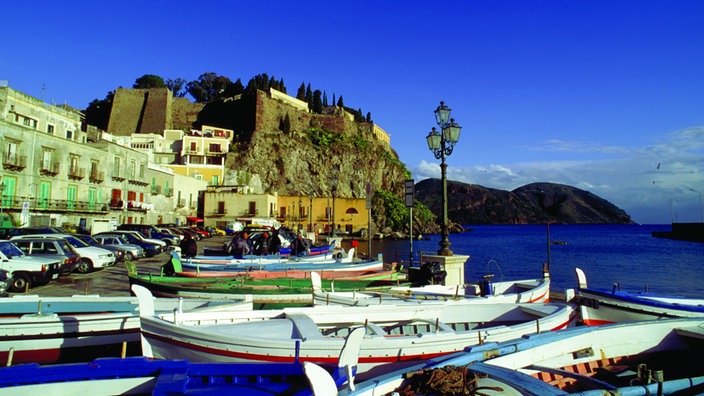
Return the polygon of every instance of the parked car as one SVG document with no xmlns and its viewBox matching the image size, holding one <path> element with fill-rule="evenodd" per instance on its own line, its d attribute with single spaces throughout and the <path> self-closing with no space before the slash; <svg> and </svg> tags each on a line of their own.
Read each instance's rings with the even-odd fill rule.
<svg viewBox="0 0 704 396">
<path fill-rule="evenodd" d="M 138 245 L 144 249 L 145 255 L 147 257 L 152 257 L 166 250 L 165 242 L 157 240 L 146 239 L 142 237 L 140 233 L 132 231 L 116 231 L 100 233 L 93 235 L 93 237 L 112 236 L 123 236 L 129 243 Z"/>
<path fill-rule="evenodd" d="M 134 261 L 146 257 L 145 249 L 137 244 L 133 244 L 128 241 L 124 235 L 115 234 L 117 235 L 94 235 L 93 238 L 99 242 L 103 246 L 113 246 L 125 250 L 124 261 Z"/>
<path fill-rule="evenodd" d="M 179 231 L 180 230 L 186 234 L 192 235 L 191 236 L 192 238 L 196 240 L 200 240 L 203 239 L 203 235 L 202 234 L 197 232 L 189 227 L 179 227 Z"/>
<path fill-rule="evenodd" d="M 4 238 L 8 240 L 15 236 L 24 235 L 36 234 L 55 233 L 65 233 L 66 231 L 60 227 L 48 226 L 30 226 L 26 227 L 11 228 L 6 230 Z"/>
<path fill-rule="evenodd" d="M 0 268 L 10 273 L 12 277 L 8 290 L 15 292 L 22 292 L 29 288 L 39 284 L 45 284 L 58 277 L 60 264 L 58 260 L 40 257 L 31 257 L 25 254 L 13 243 L 9 241 L 0 241 Z"/>
<path fill-rule="evenodd" d="M 2 269 L 0 269 L 0 297 L 4 297 L 8 296 L 7 291 L 9 288 L 12 282 L 12 277 L 10 273 L 6 270 Z"/>
<path fill-rule="evenodd" d="M 60 238 L 33 237 L 28 235 L 12 241 L 15 245 L 27 255 L 32 256 L 37 256 L 59 260 L 60 264 L 60 275 L 68 275 L 78 267 L 81 258 L 79 254 L 71 244 L 66 239 Z"/>
<path fill-rule="evenodd" d="M 87 273 L 94 270 L 103 268 L 114 265 L 116 261 L 114 254 L 110 251 L 102 248 L 90 246 L 72 234 L 37 234 L 32 236 L 55 237 L 59 236 L 66 239 L 76 250 L 81 257 L 79 264 L 76 269 L 77 272 L 82 273 Z M 29 236 L 17 236 L 10 239 L 10 241 L 28 237 Z"/>
<path fill-rule="evenodd" d="M 207 226 L 209 227 L 204 227 L 214 236 L 223 236 L 227 235 L 225 231 L 224 230 L 214 226 Z"/>
<path fill-rule="evenodd" d="M 193 227 L 189 227 L 189 229 L 201 235 L 201 238 L 207 238 L 211 237 L 210 232 L 207 231 L 196 226 L 191 226 Z"/>
<path fill-rule="evenodd" d="M 74 234 L 75 237 L 81 240 L 90 246 L 102 248 L 111 251 L 115 256 L 115 261 L 120 262 L 125 261 L 125 251 L 119 247 L 111 246 L 104 246 L 90 235 L 82 234 Z"/>
<path fill-rule="evenodd" d="M 170 234 L 164 233 L 157 229 L 155 226 L 146 224 L 122 224 L 117 227 L 117 230 L 134 231 L 140 232 L 145 238 L 148 238 L 162 240 L 170 246 L 176 246 L 180 243 L 180 239 Z"/>
<path fill-rule="evenodd" d="M 173 229 L 165 227 L 155 227 L 161 232 L 173 236 L 179 240 L 179 244 L 184 239 L 184 235 L 176 232 Z"/>
</svg>

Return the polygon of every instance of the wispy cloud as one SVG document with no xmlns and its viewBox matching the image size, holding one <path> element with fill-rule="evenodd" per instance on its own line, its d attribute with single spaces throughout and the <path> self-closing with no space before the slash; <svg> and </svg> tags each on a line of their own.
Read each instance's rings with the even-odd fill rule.
<svg viewBox="0 0 704 396">
<path fill-rule="evenodd" d="M 610 154 L 607 158 L 569 161 L 538 161 L 503 164 L 478 165 L 459 168 L 448 165 L 448 179 L 500 189 L 509 190 L 534 182 L 549 182 L 565 184 L 589 191 L 606 199 L 628 212 L 635 221 L 645 223 L 668 223 L 672 221 L 701 221 L 702 211 L 700 199 L 704 188 L 704 126 L 674 132 L 666 137 L 664 141 L 641 147 L 630 147 L 586 145 L 581 142 L 554 140 L 533 148 L 542 151 L 582 153 L 586 152 Z M 417 180 L 440 177 L 439 164 L 421 161 L 414 172 Z"/>
</svg>

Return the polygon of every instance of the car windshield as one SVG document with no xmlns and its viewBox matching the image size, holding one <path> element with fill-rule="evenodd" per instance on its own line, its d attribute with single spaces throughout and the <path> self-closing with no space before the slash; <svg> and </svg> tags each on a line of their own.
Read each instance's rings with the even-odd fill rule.
<svg viewBox="0 0 704 396">
<path fill-rule="evenodd" d="M 79 239 L 87 244 L 87 245 L 92 246 L 99 247 L 101 246 L 100 243 L 90 236 L 86 235 L 82 236 Z"/>
<path fill-rule="evenodd" d="M 80 248 L 89 247 L 89 245 L 85 242 L 75 237 L 71 236 L 66 236 L 65 239 L 75 248 Z"/>
<path fill-rule="evenodd" d="M 0 242 L 0 250 L 4 254 L 9 257 L 18 256 L 23 256 L 25 255 L 17 246 L 10 242 Z"/>
</svg>

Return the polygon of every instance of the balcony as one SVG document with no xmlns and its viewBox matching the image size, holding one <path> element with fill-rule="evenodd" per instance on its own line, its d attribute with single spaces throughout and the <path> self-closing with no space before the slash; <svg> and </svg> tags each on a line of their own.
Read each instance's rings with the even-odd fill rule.
<svg viewBox="0 0 704 396">
<path fill-rule="evenodd" d="M 20 171 L 26 168 L 27 157 L 23 155 L 18 155 L 15 153 L 7 154 L 3 155 L 3 165 L 4 169 Z"/>
<path fill-rule="evenodd" d="M 129 178 L 131 179 L 128 179 L 128 183 L 131 184 L 140 186 L 144 187 L 149 185 L 151 183 L 142 180 L 138 180 L 133 178 Z"/>
<path fill-rule="evenodd" d="M 68 178 L 72 180 L 82 180 L 85 176 L 85 168 L 81 167 L 71 167 L 68 174 Z"/>
<path fill-rule="evenodd" d="M 173 189 L 171 188 L 165 187 L 164 190 L 164 195 L 167 197 L 172 197 L 173 195 Z"/>
<path fill-rule="evenodd" d="M 113 181 L 121 182 L 125 180 L 125 177 L 120 176 L 122 175 L 117 174 L 112 176 Z"/>
<path fill-rule="evenodd" d="M 227 209 L 214 209 L 210 214 L 211 217 L 221 217 L 226 215 L 227 213 Z"/>
<path fill-rule="evenodd" d="M 39 171 L 41 175 L 46 176 L 53 176 L 51 177 L 58 175 L 60 172 L 60 164 L 59 162 L 55 162 L 53 163 L 42 163 Z"/>
<path fill-rule="evenodd" d="M 153 195 L 157 195 L 161 194 L 162 188 L 161 186 L 153 185 L 152 184 L 151 194 Z"/>
<path fill-rule="evenodd" d="M 69 200 L 60 200 L 44 198 L 24 197 L 8 197 L 6 196 L 2 198 L 2 204 L 3 210 L 23 210 L 24 204 L 28 202 L 30 210 L 37 212 L 64 213 L 108 214 L 109 205 L 105 203 L 101 203 L 85 201 Z"/>
<path fill-rule="evenodd" d="M 105 178 L 105 172 L 103 171 L 92 170 L 89 179 L 90 182 L 99 184 L 103 182 Z"/>
<path fill-rule="evenodd" d="M 177 204 L 176 207 L 178 208 L 182 208 L 186 206 L 186 200 L 184 199 L 180 199 Z"/>
</svg>

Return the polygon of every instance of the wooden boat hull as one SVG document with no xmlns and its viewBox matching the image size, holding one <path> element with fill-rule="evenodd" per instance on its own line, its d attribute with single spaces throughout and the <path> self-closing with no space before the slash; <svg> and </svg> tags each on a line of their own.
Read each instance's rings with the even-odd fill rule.
<svg viewBox="0 0 704 396">
<path fill-rule="evenodd" d="M 88 296 L 60 297 L 14 296 L 0 300 L 0 362 L 25 363 L 35 362 L 44 364 L 49 363 L 83 361 L 87 359 L 109 356 L 118 357 L 123 353 L 127 355 L 141 355 L 140 334 L 139 305 L 135 297 L 110 297 Z M 226 304 L 232 309 L 236 306 L 240 309 L 251 309 L 252 302 L 243 303 L 232 301 L 212 301 L 194 300 L 184 301 L 156 299 L 154 303 L 158 312 L 171 312 L 178 307 L 187 311 L 198 308 L 206 310 L 215 306 L 221 307 Z"/>
<path fill-rule="evenodd" d="M 635 293 L 616 290 L 600 290 L 587 287 L 586 277 L 581 269 L 576 269 L 579 285 L 575 302 L 579 305 L 580 313 L 580 319 L 583 324 L 592 326 L 620 322 L 685 317 L 704 317 L 704 299 L 700 299 L 659 295 L 654 293 Z"/>
<path fill-rule="evenodd" d="M 595 327 L 579 326 L 559 331 L 530 335 L 506 342 L 471 347 L 462 352 L 435 359 L 397 371 L 383 374 L 355 384 L 355 389 L 342 389 L 338 395 L 372 395 L 389 394 L 401 388 L 412 390 L 415 386 L 412 373 L 421 378 L 420 373 L 429 374 L 435 369 L 468 368 L 467 378 L 477 378 L 476 386 L 495 386 L 499 388 L 482 390 L 483 395 L 554 395 L 577 394 L 585 396 L 597 396 L 607 394 L 630 395 L 658 394 L 658 386 L 662 389 L 662 394 L 700 392 L 704 379 L 701 365 L 691 364 L 686 356 L 700 356 L 704 349 L 704 322 L 700 319 L 668 319 L 668 320 L 621 323 Z M 662 370 L 666 381 L 660 384 L 653 379 L 658 375 L 653 370 Z M 639 367 L 651 380 L 650 385 L 641 381 L 646 377 L 638 374 Z"/>
<path fill-rule="evenodd" d="M 198 277 L 193 278 L 189 277 L 130 274 L 129 279 L 130 285 L 140 285 L 151 291 L 154 295 L 164 297 L 220 297 L 247 299 L 256 304 L 284 303 L 307 304 L 313 304 L 311 280 L 303 278 L 278 277 L 274 278 L 256 278 L 242 277 L 237 278 L 227 277 L 212 278 Z M 325 287 L 330 288 L 333 281 L 335 281 L 335 288 L 343 290 L 354 290 L 371 287 L 379 287 L 386 288 L 400 284 L 398 280 L 372 279 L 324 279 Z"/>
<path fill-rule="evenodd" d="M 456 286 L 432 285 L 413 287 L 395 287 L 382 291 L 368 291 L 362 290 L 351 292 L 330 292 L 314 285 L 314 305 L 339 305 L 362 306 L 385 304 L 420 304 L 435 301 L 451 301 L 462 304 L 524 303 L 543 302 L 549 302 L 550 294 L 550 280 L 547 276 L 543 278 L 522 280 L 510 282 L 495 282 L 490 293 L 483 293 L 477 285 Z"/>
<path fill-rule="evenodd" d="M 253 270 L 242 273 L 223 273 L 223 271 L 187 271 L 177 272 L 176 275 L 184 277 L 195 278 L 199 277 L 203 278 L 218 278 L 227 277 L 246 276 L 257 279 L 278 278 L 286 278 L 311 279 L 311 273 L 315 272 L 320 274 L 323 279 L 330 279 L 351 280 L 356 279 L 379 280 L 388 280 L 390 281 L 398 279 L 398 272 L 394 270 L 370 270 L 366 269 L 356 270 L 342 270 L 332 269 L 310 270 L 302 270 L 292 269 L 283 271 Z"/>
<path fill-rule="evenodd" d="M 312 395 L 311 387 L 302 364 L 239 364 L 193 363 L 182 360 L 153 360 L 142 357 L 104 358 L 85 363 L 66 364 L 41 366 L 37 364 L 30 364 L 0 368 L 0 393 L 6 396 L 18 396 L 48 394 L 105 396 L 133 394 L 154 395 L 183 394 L 194 395 L 217 394 L 231 394 L 262 395 L 267 394 Z"/>
<path fill-rule="evenodd" d="M 506 340 L 537 332 L 568 327 L 574 319 L 573 306 L 563 303 L 542 304 L 505 304 L 466 306 L 439 304 L 428 304 L 417 307 L 390 305 L 367 307 L 325 307 L 293 308 L 235 313 L 223 312 L 198 315 L 184 314 L 174 321 L 165 316 L 142 316 L 143 339 L 155 357 L 165 359 L 182 359 L 219 362 L 238 361 L 282 362 L 307 361 L 319 364 L 331 364 L 331 357 L 337 356 L 344 343 L 343 337 L 352 329 L 361 326 L 367 328 L 367 335 L 361 342 L 358 373 L 362 373 L 376 366 L 400 364 L 436 357 L 461 350 L 466 346 L 485 342 Z"/>
</svg>

